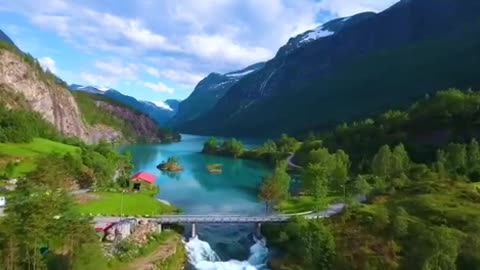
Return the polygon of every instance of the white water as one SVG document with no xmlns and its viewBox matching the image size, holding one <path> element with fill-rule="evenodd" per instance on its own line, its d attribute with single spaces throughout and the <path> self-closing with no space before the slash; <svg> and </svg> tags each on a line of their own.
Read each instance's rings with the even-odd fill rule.
<svg viewBox="0 0 480 270">
<path fill-rule="evenodd" d="M 267 270 L 266 265 L 268 257 L 268 250 L 264 239 L 255 239 L 255 244 L 250 247 L 250 255 L 247 261 L 230 260 L 228 261 L 221 261 L 219 257 L 207 242 L 203 241 L 195 237 L 190 239 L 188 243 L 185 244 L 189 262 L 196 270 Z"/>
</svg>

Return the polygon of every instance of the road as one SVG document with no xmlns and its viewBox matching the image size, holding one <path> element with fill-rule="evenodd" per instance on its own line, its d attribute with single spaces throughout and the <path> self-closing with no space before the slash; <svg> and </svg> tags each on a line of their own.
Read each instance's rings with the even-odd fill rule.
<svg viewBox="0 0 480 270">
<path fill-rule="evenodd" d="M 295 153 L 289 153 L 289 155 L 287 159 L 287 162 L 290 167 L 298 169 L 302 169 L 302 167 L 293 163 L 293 161 L 292 161 L 295 155 Z"/>
</svg>

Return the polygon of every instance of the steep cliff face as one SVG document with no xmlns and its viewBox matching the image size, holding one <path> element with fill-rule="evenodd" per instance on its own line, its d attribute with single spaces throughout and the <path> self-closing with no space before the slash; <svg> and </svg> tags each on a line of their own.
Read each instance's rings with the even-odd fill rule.
<svg viewBox="0 0 480 270">
<path fill-rule="evenodd" d="M 73 97 L 66 89 L 56 82 L 47 80 L 41 78 L 42 74 L 34 68 L 17 54 L 4 49 L 0 49 L 0 85 L 6 90 L 21 94 L 25 97 L 29 104 L 31 110 L 38 112 L 43 115 L 46 120 L 50 122 L 63 134 L 69 136 L 76 136 L 87 142 L 93 142 L 93 140 L 89 135 L 87 128 L 83 122 L 77 105 Z"/>
<path fill-rule="evenodd" d="M 114 115 L 123 121 L 127 125 L 129 130 L 134 133 L 134 136 L 139 140 L 149 142 L 163 142 L 159 135 L 159 130 L 157 124 L 150 118 L 144 114 L 134 111 L 125 107 L 114 105 L 104 101 L 96 101 L 95 104 L 101 109 Z"/>
</svg>

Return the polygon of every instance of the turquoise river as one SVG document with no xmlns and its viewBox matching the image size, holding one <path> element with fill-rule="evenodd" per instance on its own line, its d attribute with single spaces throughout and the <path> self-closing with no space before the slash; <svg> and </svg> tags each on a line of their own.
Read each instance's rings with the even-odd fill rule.
<svg viewBox="0 0 480 270">
<path fill-rule="evenodd" d="M 206 138 L 201 136 L 183 135 L 181 142 L 170 144 L 140 144 L 121 146 L 120 152 L 130 151 L 132 156 L 136 171 L 146 171 L 157 175 L 156 184 L 160 186 L 159 199 L 165 200 L 183 209 L 186 214 L 252 214 L 263 213 L 264 205 L 257 199 L 256 190 L 263 177 L 270 173 L 271 169 L 264 164 L 252 161 L 207 155 L 200 153 Z M 186 227 L 185 241 L 190 269 L 207 270 L 255 270 L 266 269 L 266 262 L 268 258 L 268 250 L 265 246 L 263 240 L 255 239 L 254 234 L 254 225 L 235 225 L 229 224 L 215 225 L 197 225 L 198 238 L 192 239 L 188 238 L 190 228 Z M 173 156 L 179 158 L 181 164 L 185 170 L 179 173 L 163 173 L 156 168 L 157 164 Z M 219 174 L 212 174 L 207 171 L 207 165 L 218 163 L 223 164 L 223 172 Z M 242 140 L 248 148 L 262 141 L 247 140 Z"/>
</svg>

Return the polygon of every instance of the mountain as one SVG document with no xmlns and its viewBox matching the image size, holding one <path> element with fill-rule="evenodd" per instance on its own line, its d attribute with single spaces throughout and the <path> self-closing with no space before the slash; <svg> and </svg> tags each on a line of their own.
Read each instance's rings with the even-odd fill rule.
<svg viewBox="0 0 480 270">
<path fill-rule="evenodd" d="M 109 90 L 104 88 L 99 88 L 91 86 L 84 86 L 76 84 L 71 84 L 69 87 L 70 90 L 80 91 L 89 93 L 103 95 L 106 90 Z"/>
<path fill-rule="evenodd" d="M 109 141 L 150 141 L 161 142 L 179 140 L 178 135 L 158 127 L 158 124 L 142 113 L 123 105 L 118 104 L 99 94 L 103 89 L 96 89 L 92 87 L 82 87 L 74 84 L 72 88 L 81 89 L 92 93 L 76 91 L 74 96 L 68 89 L 67 84 L 51 72 L 43 70 L 36 59 L 30 55 L 22 52 L 11 43 L 2 42 L 0 48 L 0 105 L 19 112 L 24 111 L 31 111 L 36 112 L 58 132 L 65 136 L 79 138 L 88 143 L 96 143 L 102 140 Z M 84 94 L 81 98 L 78 94 Z"/>
<path fill-rule="evenodd" d="M 180 100 L 172 99 L 166 99 L 164 103 L 168 105 L 173 111 L 176 114 L 178 112 L 179 106 L 181 102 Z"/>
<path fill-rule="evenodd" d="M 7 36 L 1 29 L 0 32 L 0 41 L 4 42 L 13 46 L 16 48 L 17 48 L 13 41 L 11 40 L 9 36 Z"/>
<path fill-rule="evenodd" d="M 79 110 L 74 98 L 66 88 L 64 83 L 51 73 L 45 72 L 34 58 L 30 55 L 20 52 L 15 46 L 8 44 L 9 45 L 0 47 L 0 95 L 7 100 L 7 106 L 11 107 L 15 107 L 15 102 L 8 102 L 10 96 L 18 96 L 27 103 L 21 107 L 40 113 L 48 122 L 54 125 L 57 130 L 64 135 L 77 137 L 87 142 L 94 142 L 89 132 L 88 127 L 84 124 Z"/>
<path fill-rule="evenodd" d="M 148 116 L 160 125 L 163 125 L 171 119 L 175 115 L 175 111 L 171 108 L 159 107 L 154 102 L 144 101 L 138 100 L 133 97 L 123 94 L 117 90 L 106 88 L 102 88 L 90 86 L 84 86 L 76 84 L 69 85 L 70 90 L 75 91 L 80 91 L 105 96 L 121 104 L 127 105 L 133 109 L 142 113 Z"/>
<path fill-rule="evenodd" d="M 222 98 L 229 89 L 245 76 L 255 72 L 263 68 L 264 63 L 258 63 L 237 71 L 231 72 L 224 74 L 212 73 L 198 83 L 191 95 L 186 99 L 180 102 L 177 114 L 175 116 L 170 124 L 175 127 L 181 127 L 186 122 L 193 120 L 207 112 L 215 106 L 218 101 Z"/>
<path fill-rule="evenodd" d="M 158 123 L 145 114 L 134 109 L 127 105 L 122 104 L 106 96 L 82 91 L 72 91 L 82 114 L 84 120 L 91 126 L 107 126 L 115 129 L 117 131 L 111 134 L 110 140 L 133 142 L 171 142 L 180 140 L 180 136 L 168 130 L 160 128 Z"/>
<path fill-rule="evenodd" d="M 183 122 L 179 127 L 182 132 L 201 134 L 267 136 L 284 132 L 295 133 L 328 128 L 344 122 L 367 117 L 390 108 L 403 108 L 412 101 L 427 94 L 452 87 L 480 89 L 480 78 L 475 71 L 480 62 L 480 15 L 480 0 L 403 0 L 381 13 L 363 13 L 347 18 L 336 19 L 317 28 L 290 39 L 262 69 L 246 75 L 231 85 L 215 105 L 202 114 Z M 197 88 L 216 77 L 211 75 L 198 84 Z"/>
</svg>

